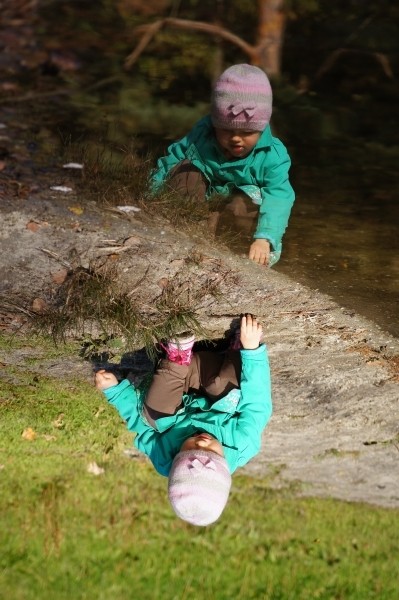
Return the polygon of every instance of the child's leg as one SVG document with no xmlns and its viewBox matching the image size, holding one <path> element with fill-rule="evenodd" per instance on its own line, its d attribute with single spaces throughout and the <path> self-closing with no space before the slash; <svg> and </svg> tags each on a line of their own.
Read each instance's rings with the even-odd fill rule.
<svg viewBox="0 0 399 600">
<path fill-rule="evenodd" d="M 185 382 L 189 367 L 188 365 L 182 365 L 163 359 L 156 370 L 145 400 L 143 408 L 144 415 L 152 426 L 155 426 L 155 422 L 158 418 L 173 415 L 182 403 L 182 396 L 186 387 Z"/>
<path fill-rule="evenodd" d="M 204 351 L 193 354 L 190 365 L 181 365 L 165 359 L 161 360 L 155 373 L 146 397 L 143 409 L 145 417 L 152 426 L 156 428 L 156 420 L 163 417 L 172 415 L 181 407 L 183 394 L 191 390 L 203 393 L 211 399 L 216 400 L 224 396 L 230 391 L 239 387 L 241 372 L 241 357 L 239 351 L 229 351 L 225 354 Z"/>
<path fill-rule="evenodd" d="M 207 189 L 209 184 L 205 177 L 200 170 L 193 166 L 189 160 L 184 160 L 171 170 L 168 180 L 168 188 L 186 197 L 200 201 L 205 201 Z M 218 211 L 214 211 L 209 214 L 208 221 L 208 227 L 210 232 L 215 234 L 218 225 L 220 214 Z"/>
<path fill-rule="evenodd" d="M 189 160 L 184 160 L 171 170 L 167 183 L 169 188 L 170 189 L 177 192 L 182 195 L 204 201 L 208 184 L 204 176 L 199 169 L 193 166 Z"/>
<path fill-rule="evenodd" d="M 252 200 L 244 193 L 238 192 L 231 196 L 230 197 L 230 201 L 226 206 L 227 215 L 226 216 L 228 221 L 228 213 L 233 216 L 233 226 L 240 231 L 247 234 L 252 233 L 256 226 L 256 221 L 258 214 L 258 206 L 252 202 Z"/>
<path fill-rule="evenodd" d="M 241 375 L 241 356 L 239 351 L 233 351 L 231 350 L 223 354 L 211 352 L 199 352 L 194 354 L 189 369 L 186 380 L 186 388 L 200 391 L 204 393 L 211 399 L 216 400 L 224 396 L 233 389 L 239 388 Z"/>
</svg>

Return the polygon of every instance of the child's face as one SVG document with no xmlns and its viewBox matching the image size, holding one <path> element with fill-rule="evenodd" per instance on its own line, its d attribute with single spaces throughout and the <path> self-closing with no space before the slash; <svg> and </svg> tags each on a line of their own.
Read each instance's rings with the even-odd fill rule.
<svg viewBox="0 0 399 600">
<path fill-rule="evenodd" d="M 215 438 L 209 434 L 204 432 L 200 432 L 186 439 L 182 445 L 179 451 L 200 450 L 204 450 L 216 453 L 220 456 L 224 457 L 223 447 L 221 443 Z"/>
<path fill-rule="evenodd" d="M 260 137 L 262 132 L 254 131 L 234 130 L 215 128 L 215 135 L 218 142 L 225 154 L 227 158 L 232 159 L 244 158 L 250 153 L 257 143 Z"/>
</svg>

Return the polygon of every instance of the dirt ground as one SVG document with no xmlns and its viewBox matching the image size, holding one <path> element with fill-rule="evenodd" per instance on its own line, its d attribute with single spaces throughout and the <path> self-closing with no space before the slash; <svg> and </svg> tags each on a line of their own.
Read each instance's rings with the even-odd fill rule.
<svg viewBox="0 0 399 600">
<path fill-rule="evenodd" d="M 30 133 L 16 121 L 14 111 L 0 117 L 3 158 L 0 163 L 1 193 L 0 264 L 0 327 L 6 332 L 16 331 L 24 317 L 11 309 L 13 297 L 28 298 L 38 306 L 64 279 L 66 271 L 78 265 L 86 267 L 99 258 L 114 261 L 124 286 L 133 290 L 140 286 L 143 302 L 151 304 L 168 281 L 179 273 L 194 290 L 213 280 L 223 292 L 217 297 L 205 295 L 197 314 L 214 338 L 221 337 L 240 312 L 252 311 L 264 322 L 272 369 L 274 414 L 264 434 L 262 452 L 244 470 L 253 475 L 270 474 L 276 488 L 294 484 L 299 494 L 334 497 L 350 501 L 362 501 L 388 507 L 399 507 L 399 341 L 380 330 L 377 326 L 340 307 L 329 298 L 269 269 L 265 269 L 208 242 L 199 235 L 190 237 L 175 231 L 172 224 L 148 217 L 142 212 L 127 212 L 86 201 L 76 193 L 79 172 L 56 164 L 43 170 L 29 145 Z M 17 362 L 33 370 L 28 360 L 35 350 L 10 352 L 0 357 L 3 366 Z M 66 363 L 44 360 L 39 368 L 50 376 L 61 376 Z M 88 364 L 77 356 L 69 362 L 70 371 L 89 378 Z M 55 190 L 53 186 L 67 186 L 71 191 Z M 133 197 L 129 204 L 136 205 Z"/>
</svg>

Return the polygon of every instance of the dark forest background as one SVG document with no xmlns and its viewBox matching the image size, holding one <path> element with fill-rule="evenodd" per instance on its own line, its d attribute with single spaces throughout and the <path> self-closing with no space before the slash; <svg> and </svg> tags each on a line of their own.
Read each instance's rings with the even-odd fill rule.
<svg viewBox="0 0 399 600">
<path fill-rule="evenodd" d="M 349 138 L 386 146 L 397 145 L 399 85 L 399 6 L 389 1 L 266 0 L 160 0 L 44 1 L 13 0 L 3 3 L 0 39 L 2 50 L 0 65 L 2 80 L 0 91 L 2 104 L 35 101 L 35 106 L 52 105 L 69 119 L 71 131 L 88 130 L 122 143 L 130 136 L 147 136 L 165 139 L 178 138 L 200 116 L 207 112 L 212 81 L 225 67 L 237 62 L 252 62 L 265 68 L 272 80 L 275 98 L 274 129 L 292 147 L 325 142 L 346 143 Z M 215 29 L 200 31 L 193 29 L 198 22 Z M 158 30 L 150 35 L 148 27 L 158 23 Z"/>
</svg>

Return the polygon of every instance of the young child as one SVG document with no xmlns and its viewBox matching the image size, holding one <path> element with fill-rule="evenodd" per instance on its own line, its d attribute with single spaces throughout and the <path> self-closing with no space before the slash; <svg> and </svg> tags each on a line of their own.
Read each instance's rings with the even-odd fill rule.
<svg viewBox="0 0 399 600">
<path fill-rule="evenodd" d="M 137 389 L 126 379 L 118 383 L 114 374 L 101 369 L 95 374 L 96 387 L 103 391 L 108 400 L 118 411 L 127 424 L 128 429 L 136 433 L 134 444 L 141 451 L 148 455 L 157 471 L 168 478 L 168 496 L 175 513 L 184 520 L 194 525 L 209 525 L 218 519 L 226 505 L 231 484 L 231 474 L 239 467 L 244 465 L 260 451 L 261 435 L 271 415 L 272 410 L 269 366 L 265 344 L 261 344 L 262 328 L 255 317 L 248 314 L 242 317 L 240 327 L 240 349 L 231 349 L 224 353 L 204 351 L 192 352 L 194 337 L 169 342 L 166 348 L 167 358 L 161 360 L 147 391 Z"/>
<path fill-rule="evenodd" d="M 258 223 L 249 252 L 249 258 L 259 264 L 272 266 L 279 260 L 282 249 L 282 239 L 294 200 L 294 192 L 289 181 L 288 174 L 291 162 L 285 146 L 273 136 L 269 124 L 272 111 L 272 90 L 267 76 L 260 68 L 246 64 L 237 64 L 225 70 L 214 85 L 211 101 L 211 113 L 200 120 L 186 136 L 169 146 L 166 156 L 159 159 L 151 178 L 152 191 L 156 192 L 163 187 L 194 199 L 203 200 L 216 193 L 229 198 L 228 208 L 237 216 L 254 216 L 259 205 Z"/>
</svg>

